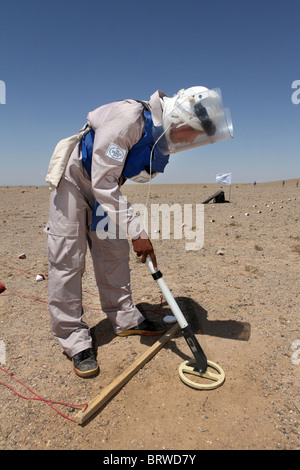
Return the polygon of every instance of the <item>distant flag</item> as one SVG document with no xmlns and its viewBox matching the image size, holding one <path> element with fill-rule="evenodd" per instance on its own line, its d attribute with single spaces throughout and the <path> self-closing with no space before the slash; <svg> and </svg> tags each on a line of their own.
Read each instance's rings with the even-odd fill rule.
<svg viewBox="0 0 300 470">
<path fill-rule="evenodd" d="M 216 175 L 216 181 L 217 183 L 226 184 L 231 184 L 231 173 L 220 173 Z"/>
</svg>

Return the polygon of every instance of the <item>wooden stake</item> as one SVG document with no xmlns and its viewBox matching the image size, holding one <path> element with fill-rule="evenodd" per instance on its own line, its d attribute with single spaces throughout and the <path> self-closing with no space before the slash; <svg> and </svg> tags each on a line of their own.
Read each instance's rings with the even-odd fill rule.
<svg viewBox="0 0 300 470">
<path fill-rule="evenodd" d="M 155 343 L 146 351 L 131 365 L 118 377 L 110 384 L 96 397 L 90 402 L 85 410 L 81 410 L 75 417 L 75 419 L 78 424 L 82 424 L 89 418 L 99 409 L 114 395 L 152 358 L 179 330 L 180 326 L 176 323 Z"/>
</svg>

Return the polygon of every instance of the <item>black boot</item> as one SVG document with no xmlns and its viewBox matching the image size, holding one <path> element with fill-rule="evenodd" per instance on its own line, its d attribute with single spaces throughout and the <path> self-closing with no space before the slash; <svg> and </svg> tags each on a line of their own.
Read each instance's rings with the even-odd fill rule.
<svg viewBox="0 0 300 470">
<path fill-rule="evenodd" d="M 92 348 L 84 350 L 73 356 L 72 360 L 73 362 L 73 367 L 76 374 L 81 377 L 90 377 L 96 375 L 99 369 L 98 363 L 97 362 Z"/>
</svg>

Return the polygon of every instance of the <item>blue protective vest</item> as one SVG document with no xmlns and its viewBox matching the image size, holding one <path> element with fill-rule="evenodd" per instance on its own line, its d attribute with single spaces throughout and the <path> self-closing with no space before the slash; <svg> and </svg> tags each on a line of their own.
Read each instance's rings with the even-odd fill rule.
<svg viewBox="0 0 300 470">
<path fill-rule="evenodd" d="M 135 179 L 142 171 L 146 171 L 150 176 L 150 163 L 151 151 L 152 155 L 151 170 L 152 178 L 156 176 L 157 173 L 163 173 L 166 165 L 168 164 L 169 159 L 169 155 L 164 155 L 159 151 L 158 146 L 154 146 L 155 143 L 153 135 L 153 123 L 151 113 L 148 111 L 144 110 L 144 115 L 146 119 L 144 133 L 140 140 L 130 149 L 126 161 L 122 174 L 127 178 L 137 180 Z M 150 181 L 147 177 L 146 182 Z"/>
<path fill-rule="evenodd" d="M 128 153 L 122 174 L 126 178 L 132 179 L 138 181 L 138 179 L 134 179 L 144 171 L 150 176 L 150 157 L 152 152 L 151 174 L 153 179 L 158 173 L 163 173 L 165 167 L 168 163 L 169 159 L 169 155 L 163 155 L 159 150 L 157 146 L 154 146 L 155 142 L 153 136 L 153 123 L 151 113 L 148 111 L 144 110 L 145 122 L 145 128 L 144 133 L 140 140 L 132 147 Z M 95 132 L 92 128 L 88 133 L 83 136 L 81 143 L 82 159 L 84 167 L 89 175 L 91 177 L 92 160 L 93 148 Z M 93 214 L 92 226 L 91 230 L 95 231 L 98 223 L 108 215 L 105 213 L 100 216 L 96 214 L 99 204 L 96 200 L 96 202 Z M 107 230 L 107 225 L 104 229 Z"/>
</svg>

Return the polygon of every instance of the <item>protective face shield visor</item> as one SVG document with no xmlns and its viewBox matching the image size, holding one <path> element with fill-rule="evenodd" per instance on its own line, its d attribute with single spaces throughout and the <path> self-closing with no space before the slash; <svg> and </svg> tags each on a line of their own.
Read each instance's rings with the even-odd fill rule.
<svg viewBox="0 0 300 470">
<path fill-rule="evenodd" d="M 233 128 L 229 109 L 224 109 L 222 100 L 221 89 L 215 89 L 209 90 L 204 87 L 193 87 L 186 90 L 181 90 L 172 98 L 165 97 L 163 103 L 163 121 L 161 126 L 154 128 L 154 137 L 161 152 L 166 155 L 213 143 L 233 137 Z"/>
</svg>

